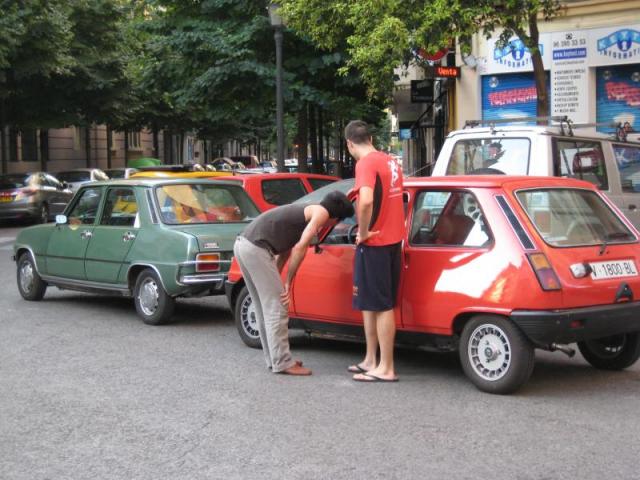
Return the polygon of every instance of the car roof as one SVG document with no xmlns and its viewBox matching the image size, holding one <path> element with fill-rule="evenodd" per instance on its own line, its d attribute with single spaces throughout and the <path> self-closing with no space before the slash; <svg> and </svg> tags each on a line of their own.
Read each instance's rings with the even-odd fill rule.
<svg viewBox="0 0 640 480">
<path fill-rule="evenodd" d="M 228 185 L 228 182 L 223 182 L 216 179 L 194 178 L 150 178 L 143 177 L 139 178 L 119 179 L 114 179 L 106 181 L 91 182 L 88 186 L 92 187 L 97 186 L 102 186 L 106 185 L 111 186 L 135 186 L 152 187 L 160 185 L 183 184 L 206 184 Z"/>
<path fill-rule="evenodd" d="M 521 176 L 499 175 L 462 175 L 458 176 L 418 177 L 405 177 L 403 186 L 411 188 L 428 186 L 453 187 L 492 188 L 506 188 L 511 189 L 533 187 L 562 187 L 585 188 L 593 190 L 598 190 L 595 186 L 589 182 L 572 178 L 563 177 L 541 176 Z"/>
<path fill-rule="evenodd" d="M 260 173 L 256 172 L 255 174 L 244 174 L 224 177 L 224 181 L 230 180 L 234 180 L 239 182 L 256 181 L 275 179 L 306 178 L 333 180 L 341 180 L 337 177 L 328 175 L 311 173 L 293 173 L 289 172 L 275 173 Z M 258 180 L 249 180 L 253 178 Z"/>
<path fill-rule="evenodd" d="M 563 128 L 559 126 L 517 125 L 496 125 L 494 126 L 471 127 L 452 131 L 448 135 L 449 138 L 481 135 L 492 136 L 498 136 L 502 134 L 516 135 L 521 134 L 556 135 L 571 138 L 585 138 L 601 140 L 609 140 L 616 143 L 629 143 L 637 146 L 639 142 L 631 139 L 623 140 L 616 138 L 614 133 L 594 132 L 592 128 L 575 126 L 570 129 L 566 126 Z"/>
</svg>

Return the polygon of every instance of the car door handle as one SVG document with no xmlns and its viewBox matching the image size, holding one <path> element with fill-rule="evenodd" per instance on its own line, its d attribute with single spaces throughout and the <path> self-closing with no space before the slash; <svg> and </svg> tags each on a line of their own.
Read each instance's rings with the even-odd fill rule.
<svg viewBox="0 0 640 480">
<path fill-rule="evenodd" d="M 126 232 L 123 236 L 122 238 L 124 242 L 130 241 L 136 238 L 136 235 L 131 232 Z"/>
<path fill-rule="evenodd" d="M 88 239 L 92 237 L 92 232 L 90 231 L 83 231 L 80 235 L 81 238 L 84 239 Z"/>
</svg>

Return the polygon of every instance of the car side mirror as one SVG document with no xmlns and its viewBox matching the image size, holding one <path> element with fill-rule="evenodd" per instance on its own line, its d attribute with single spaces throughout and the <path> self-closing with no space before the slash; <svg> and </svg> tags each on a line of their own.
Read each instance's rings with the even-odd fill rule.
<svg viewBox="0 0 640 480">
<path fill-rule="evenodd" d="M 55 220 L 56 224 L 58 225 L 62 225 L 67 224 L 68 219 L 66 215 L 58 214 L 60 215 L 56 215 Z"/>
</svg>

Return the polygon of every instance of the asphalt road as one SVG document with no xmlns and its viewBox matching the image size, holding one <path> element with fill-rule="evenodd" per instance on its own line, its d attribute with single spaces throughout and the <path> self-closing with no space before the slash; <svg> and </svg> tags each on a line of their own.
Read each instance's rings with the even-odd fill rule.
<svg viewBox="0 0 640 480">
<path fill-rule="evenodd" d="M 360 359 L 363 346 L 292 335 L 294 354 L 314 370 L 313 376 L 305 378 L 274 375 L 265 370 L 261 351 L 246 348 L 240 341 L 224 298 L 189 299 L 178 303 L 174 323 L 160 327 L 145 326 L 137 317 L 131 300 L 48 289 L 43 302 L 26 302 L 18 295 L 10 246 L 19 228 L 6 225 L 0 230 L 0 479 L 367 479 L 603 479 L 638 479 L 640 363 L 625 372 L 596 372 L 578 354 L 572 360 L 559 353 L 537 352 L 537 364 L 529 384 L 514 396 L 494 396 L 478 392 L 462 373 L 457 357 L 404 349 L 397 354 L 398 384 L 364 384 L 353 382 L 344 367 Z"/>
</svg>

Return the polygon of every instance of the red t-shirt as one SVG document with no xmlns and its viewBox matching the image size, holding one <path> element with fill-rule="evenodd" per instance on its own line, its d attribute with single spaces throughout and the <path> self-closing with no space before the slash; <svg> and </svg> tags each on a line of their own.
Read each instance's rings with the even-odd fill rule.
<svg viewBox="0 0 640 480">
<path fill-rule="evenodd" d="M 373 246 L 381 246 L 394 244 L 400 242 L 404 238 L 405 220 L 403 202 L 403 177 L 401 168 L 393 158 L 381 152 L 375 151 L 358 160 L 356 164 L 355 185 L 354 189 L 357 191 L 364 186 L 372 188 L 374 192 L 374 201 L 370 227 L 369 231 L 379 231 L 380 233 L 363 243 Z"/>
</svg>

